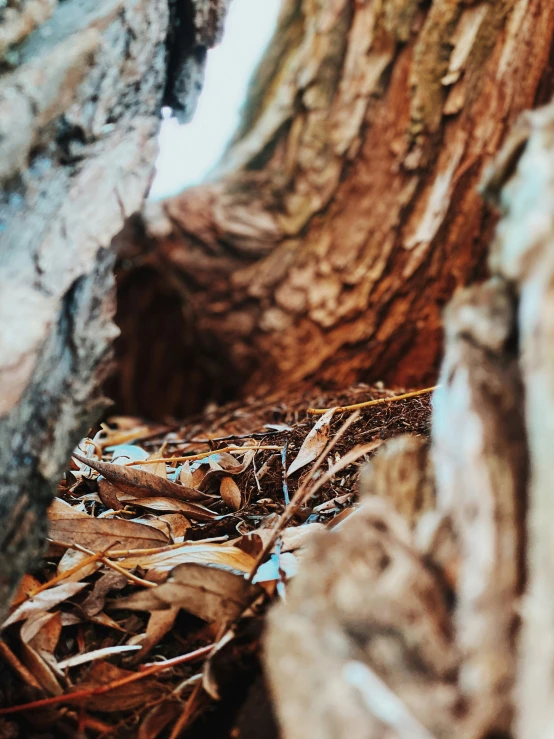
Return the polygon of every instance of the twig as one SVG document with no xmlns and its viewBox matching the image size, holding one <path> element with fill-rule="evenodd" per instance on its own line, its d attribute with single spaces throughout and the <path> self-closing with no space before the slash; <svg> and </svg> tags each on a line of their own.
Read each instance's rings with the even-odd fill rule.
<svg viewBox="0 0 554 739">
<path fill-rule="evenodd" d="M 104 685 L 79 690 L 62 695 L 34 701 L 24 704 L 0 709 L 0 715 L 5 715 L 52 706 L 61 703 L 72 702 L 107 693 L 115 689 L 178 665 L 193 661 L 198 658 L 207 656 L 216 645 L 210 644 L 187 654 L 153 665 L 144 670 L 114 681 Z"/>
<path fill-rule="evenodd" d="M 99 553 L 92 554 L 69 569 L 57 575 L 50 580 L 42 584 L 41 586 L 30 592 L 28 597 L 31 598 L 55 585 L 73 575 L 81 569 L 102 559 L 102 558 L 106 553 L 99 552 Z"/>
<path fill-rule="evenodd" d="M 440 386 L 437 385 L 435 386 L 414 391 L 386 398 L 381 398 L 351 405 L 345 406 L 340 406 L 335 408 L 335 412 L 342 412 L 360 409 L 392 402 L 415 397 L 432 392 Z M 309 408 L 307 412 L 311 414 L 315 414 L 319 415 L 328 412 L 332 408 L 321 408 L 317 409 L 313 408 Z"/>
<path fill-rule="evenodd" d="M 194 455 L 146 460 L 137 460 L 126 463 L 125 466 L 139 466 L 151 464 L 178 462 L 195 461 L 226 452 L 244 452 L 252 450 L 274 450 L 281 451 L 282 446 L 270 445 L 246 446 L 240 447 L 233 445 L 222 448 Z"/>
<path fill-rule="evenodd" d="M 316 461 L 309 473 L 295 492 L 291 500 L 279 518 L 275 527 L 269 539 L 259 554 L 247 579 L 248 581 L 252 581 L 260 565 L 275 544 L 281 531 L 286 525 L 291 518 L 295 515 L 309 495 L 305 494 L 307 486 L 325 459 L 348 429 L 359 418 L 359 413 L 354 413 L 347 419 L 339 429 L 331 441 L 327 445 Z"/>
<path fill-rule="evenodd" d="M 128 579 L 137 584 L 145 587 L 152 588 L 156 587 L 155 583 L 148 581 L 136 576 L 110 560 L 102 553 L 98 558 L 98 560 L 110 568 L 123 575 Z M 96 556 L 96 554 L 90 550 L 78 544 L 65 542 L 56 542 L 68 547 L 92 556 Z"/>
</svg>

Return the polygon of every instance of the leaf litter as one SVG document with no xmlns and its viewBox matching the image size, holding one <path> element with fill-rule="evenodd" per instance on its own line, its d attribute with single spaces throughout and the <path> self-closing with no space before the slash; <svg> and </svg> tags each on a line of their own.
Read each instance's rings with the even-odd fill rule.
<svg viewBox="0 0 554 739">
<path fill-rule="evenodd" d="M 44 736 L 44 727 L 70 735 L 128 737 L 231 736 L 250 684 L 260 672 L 259 650 L 265 612 L 274 600 L 285 596 L 287 583 L 295 573 L 304 548 L 319 532 L 341 520 L 355 503 L 359 467 L 385 439 L 407 431 L 427 436 L 430 411 L 429 396 L 424 394 L 389 403 L 393 391 L 361 385 L 335 395 L 298 392 L 287 397 L 230 404 L 190 420 L 179 427 L 150 424 L 141 418 L 111 417 L 78 445 L 49 510 L 49 545 L 41 567 L 24 577 L 1 632 L 0 653 L 10 679 L 0 683 L 0 729 L 27 737 Z M 385 401 L 353 414 L 337 410 L 369 400 Z M 309 407 L 325 409 L 319 416 L 308 412 Z"/>
</svg>

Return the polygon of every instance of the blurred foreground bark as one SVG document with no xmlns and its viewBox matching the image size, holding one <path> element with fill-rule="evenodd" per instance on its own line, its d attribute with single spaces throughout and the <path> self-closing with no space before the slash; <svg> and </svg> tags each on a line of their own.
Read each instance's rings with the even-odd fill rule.
<svg viewBox="0 0 554 739">
<path fill-rule="evenodd" d="M 212 180 L 159 204 L 149 204 L 127 235 L 119 277 L 120 373 L 111 390 L 123 410 L 157 417 L 194 411 L 209 399 L 220 400 L 233 393 L 263 393 L 307 381 L 345 386 L 359 380 L 414 386 L 436 377 L 441 344 L 441 311 L 455 288 L 480 275 L 496 218 L 477 193 L 477 182 L 520 112 L 550 99 L 553 78 L 551 62 L 554 30 L 554 4 L 542 0 L 466 1 L 456 0 L 370 2 L 285 0 L 279 27 L 253 83 L 240 129 Z"/>
<path fill-rule="evenodd" d="M 503 212 L 489 254 L 490 281 L 457 293 L 445 314 L 446 345 L 439 386 L 434 396 L 432 433 L 429 451 L 424 441 L 408 437 L 391 441 L 378 455 L 363 479 L 364 504 L 336 529 L 322 536 L 291 587 L 288 600 L 271 613 L 266 649 L 266 665 L 285 739 L 345 739 L 515 736 L 526 739 L 554 737 L 554 591 L 552 456 L 554 420 L 554 108 L 552 104 L 520 119 L 487 179 L 486 192 Z M 424 501 L 414 512 L 413 501 Z M 428 493 L 433 478 L 435 493 Z"/>
<path fill-rule="evenodd" d="M 73 447 L 107 404 L 101 392 L 115 335 L 113 266 L 116 254 L 111 242 L 129 216 L 140 209 L 152 178 L 161 105 L 172 104 L 184 118 L 192 114 L 200 86 L 206 48 L 219 39 L 226 1 L 192 0 L 12 0 L 0 4 L 0 532 L 0 619 L 12 589 L 40 550 L 46 528 L 45 510 Z"/>
</svg>

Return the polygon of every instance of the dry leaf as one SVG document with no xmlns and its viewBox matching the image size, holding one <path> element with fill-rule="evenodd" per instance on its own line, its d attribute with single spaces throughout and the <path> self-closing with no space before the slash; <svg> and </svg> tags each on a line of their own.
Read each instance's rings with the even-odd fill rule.
<svg viewBox="0 0 554 739">
<path fill-rule="evenodd" d="M 88 617 L 94 616 L 101 612 L 105 605 L 106 596 L 111 590 L 119 591 L 128 584 L 128 579 L 123 575 L 113 571 L 109 571 L 101 576 L 94 584 L 92 591 L 83 602 L 80 606 L 80 611 Z"/>
<path fill-rule="evenodd" d="M 190 563 L 178 565 L 172 572 L 169 580 L 155 588 L 139 592 L 125 599 L 117 601 L 114 605 L 120 608 L 151 611 L 179 607 L 208 622 L 227 622 L 236 618 L 254 599 L 260 590 L 248 582 L 242 572 L 218 566 L 206 566 Z"/>
<path fill-rule="evenodd" d="M 76 510 L 56 497 L 48 510 L 49 524 L 49 536 L 56 541 L 80 545 L 95 551 L 104 551 L 116 545 L 120 549 L 131 548 L 155 548 L 169 543 L 169 538 L 162 532 L 150 526 L 117 518 L 105 519 L 94 518 L 85 513 Z"/>
<path fill-rule="evenodd" d="M 48 653 L 53 655 L 58 644 L 62 629 L 62 622 L 61 613 L 59 611 L 47 615 L 51 618 L 44 620 L 34 635 L 25 640 L 23 634 L 26 627 L 30 619 L 23 624 L 21 631 L 21 635 L 22 641 L 26 641 L 36 650 L 40 653 Z"/>
<path fill-rule="evenodd" d="M 24 643 L 28 643 L 35 638 L 44 626 L 59 614 L 45 611 L 38 611 L 28 618 L 21 627 L 20 634 L 20 638 Z M 53 652 L 56 645 L 54 645 L 53 649 L 49 650 Z M 61 628 L 61 619 L 59 619 L 60 626 Z"/>
<path fill-rule="evenodd" d="M 52 696 L 57 695 L 61 695 L 63 691 L 58 679 L 51 667 L 45 660 L 43 656 L 36 651 L 31 645 L 22 642 L 21 647 L 21 659 L 24 664 L 38 681 L 47 694 Z"/>
<path fill-rule="evenodd" d="M 29 618 L 30 616 L 38 611 L 46 611 L 66 600 L 74 596 L 86 587 L 88 583 L 63 583 L 39 593 L 23 603 L 9 616 L 2 626 L 4 628 L 18 621 Z"/>
<path fill-rule="evenodd" d="M 136 506 L 147 508 L 153 510 L 169 512 L 177 512 L 185 514 L 194 520 L 203 521 L 210 521 L 216 519 L 218 514 L 201 505 L 180 500 L 170 499 L 162 497 L 146 497 L 138 499 L 123 496 L 121 500 L 125 500 Z"/>
<path fill-rule="evenodd" d="M 78 564 L 90 558 L 89 554 L 68 548 L 58 563 L 57 574 L 60 575 L 70 570 Z M 77 582 L 82 580 L 97 570 L 100 565 L 98 562 L 93 562 L 82 567 L 71 575 L 64 579 L 68 582 Z"/>
<path fill-rule="evenodd" d="M 158 521 L 167 523 L 169 526 L 171 534 L 174 540 L 180 539 L 186 535 L 187 530 L 191 528 L 191 523 L 187 518 L 179 513 L 170 513 L 158 516 Z"/>
<path fill-rule="evenodd" d="M 74 656 L 61 661 L 57 664 L 60 669 L 64 669 L 72 667 L 92 661 L 124 652 L 135 651 L 140 649 L 140 646 L 128 645 L 122 645 L 103 648 L 80 654 Z"/>
<path fill-rule="evenodd" d="M 120 492 L 117 487 L 110 482 L 105 477 L 100 477 L 97 482 L 98 486 L 98 494 L 102 503 L 108 508 L 117 511 L 124 508 L 123 504 L 119 501 L 118 496 Z"/>
<path fill-rule="evenodd" d="M 307 523 L 300 526 L 293 526 L 285 528 L 281 535 L 282 547 L 281 552 L 292 552 L 299 548 L 303 547 L 310 542 L 313 536 L 326 531 L 325 525 L 320 523 Z"/>
<path fill-rule="evenodd" d="M 201 463 L 209 462 L 210 468 L 198 485 L 198 488 L 203 491 L 208 490 L 213 484 L 218 482 L 222 476 L 235 476 L 243 473 L 253 461 L 255 454 L 255 450 L 249 450 L 244 453 L 243 463 L 239 463 L 232 455 L 226 452 L 219 453 L 215 453 Z"/>
<path fill-rule="evenodd" d="M 177 701 L 177 697 L 170 698 L 155 706 L 147 713 L 138 730 L 137 739 L 158 739 L 164 728 L 174 721 L 182 713 L 182 704 Z"/>
<path fill-rule="evenodd" d="M 226 476 L 221 479 L 220 486 L 220 494 L 222 499 L 231 510 L 237 511 L 241 508 L 242 500 L 240 489 L 232 477 Z"/>
<path fill-rule="evenodd" d="M 136 426 L 130 429 L 111 429 L 103 423 L 102 428 L 94 437 L 94 441 L 102 448 L 113 446 L 120 446 L 132 441 L 135 441 L 149 434 L 151 429 L 147 426 Z"/>
<path fill-rule="evenodd" d="M 138 566 L 145 570 L 168 571 L 180 564 L 193 563 L 209 566 L 216 565 L 247 573 L 251 571 L 255 561 L 252 555 L 237 547 L 226 544 L 211 543 L 201 544 L 186 544 L 165 551 L 125 558 L 119 564 L 127 569 L 133 569 Z"/>
<path fill-rule="evenodd" d="M 151 676 L 140 680 L 117 687 L 110 691 L 108 699 L 105 695 L 91 696 L 85 700 L 79 698 L 79 705 L 83 705 L 90 710 L 97 710 L 103 712 L 116 712 L 136 709 L 161 698 L 166 689 Z M 95 688 L 117 681 L 135 674 L 131 671 L 121 669 L 108 662 L 96 662 L 88 674 L 87 679 L 74 687 L 76 691 Z M 71 693 L 67 693 L 68 703 L 71 699 Z"/>
<path fill-rule="evenodd" d="M 82 463 L 86 464 L 101 474 L 121 491 L 134 496 L 135 498 L 157 496 L 175 498 L 181 500 L 191 500 L 195 501 L 206 500 L 207 496 L 197 490 L 183 486 L 136 467 L 130 467 L 119 464 L 111 463 L 88 459 L 74 452 L 73 456 Z"/>
<path fill-rule="evenodd" d="M 140 634 L 130 638 L 128 644 L 138 645 L 141 650 L 137 657 L 142 660 L 151 650 L 155 646 L 159 643 L 164 636 L 172 629 L 179 611 L 178 606 L 167 610 L 155 611 L 151 613 L 148 621 L 147 629 L 145 634 Z"/>
<path fill-rule="evenodd" d="M 11 606 L 12 608 L 18 605 L 24 601 L 35 591 L 41 586 L 40 582 L 30 574 L 25 574 L 21 581 L 18 589 L 12 601 Z"/>
<path fill-rule="evenodd" d="M 288 468 L 287 476 L 289 476 L 304 466 L 315 460 L 321 454 L 329 440 L 330 430 L 330 423 L 334 413 L 335 409 L 330 409 L 319 419 L 306 437 L 295 459 Z"/>
</svg>

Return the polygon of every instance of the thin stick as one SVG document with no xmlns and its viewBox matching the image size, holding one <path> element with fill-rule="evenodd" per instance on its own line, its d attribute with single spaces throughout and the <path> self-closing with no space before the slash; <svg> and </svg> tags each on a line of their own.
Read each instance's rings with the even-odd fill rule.
<svg viewBox="0 0 554 739">
<path fill-rule="evenodd" d="M 158 464 L 161 462 L 169 463 L 176 462 L 195 461 L 226 452 L 244 452 L 252 450 L 274 450 L 281 451 L 282 447 L 274 445 L 263 445 L 238 447 L 234 445 L 194 455 L 146 460 L 139 460 L 128 462 L 123 466 L 139 466 L 151 464 Z"/>
<path fill-rule="evenodd" d="M 334 408 L 336 412 L 342 412 L 360 409 L 373 406 L 384 404 L 415 397 L 432 392 L 440 386 L 437 385 L 435 386 L 414 391 L 386 398 L 381 398 L 351 405 L 338 407 Z M 307 413 L 320 415 L 332 410 L 329 408 L 321 408 L 317 409 L 313 408 L 309 408 Z"/>
<path fill-rule="evenodd" d="M 198 658 L 206 656 L 211 652 L 216 644 L 211 644 L 186 654 L 151 666 L 144 670 L 114 681 L 105 685 L 88 688 L 65 694 L 14 706 L 0 709 L 0 715 L 5 715 L 52 706 L 61 703 L 72 702 L 107 693 L 115 689 L 178 665 L 194 661 Z"/>
<path fill-rule="evenodd" d="M 29 593 L 29 598 L 33 597 L 55 585 L 71 576 L 81 569 L 102 559 L 105 553 L 95 553 L 97 554 L 92 554 L 71 568 L 57 575 L 50 580 L 42 584 L 42 585 Z"/>
<path fill-rule="evenodd" d="M 294 494 L 291 500 L 279 518 L 275 527 L 269 539 L 259 554 L 247 579 L 248 581 L 252 581 L 260 565 L 275 544 L 282 530 L 299 509 L 305 500 L 305 491 L 314 474 L 321 465 L 331 451 L 348 429 L 359 418 L 359 413 L 353 413 L 343 424 L 332 439 L 327 445 L 316 461 L 311 470 Z"/>
<path fill-rule="evenodd" d="M 110 560 L 102 553 L 98 560 L 110 568 L 123 575 L 128 579 L 137 584 L 145 587 L 152 588 L 156 587 L 156 583 L 148 581 L 136 576 Z M 95 555 L 95 553 L 88 549 L 78 544 L 74 543 L 58 542 L 67 547 L 71 548 L 89 555 Z"/>
</svg>

